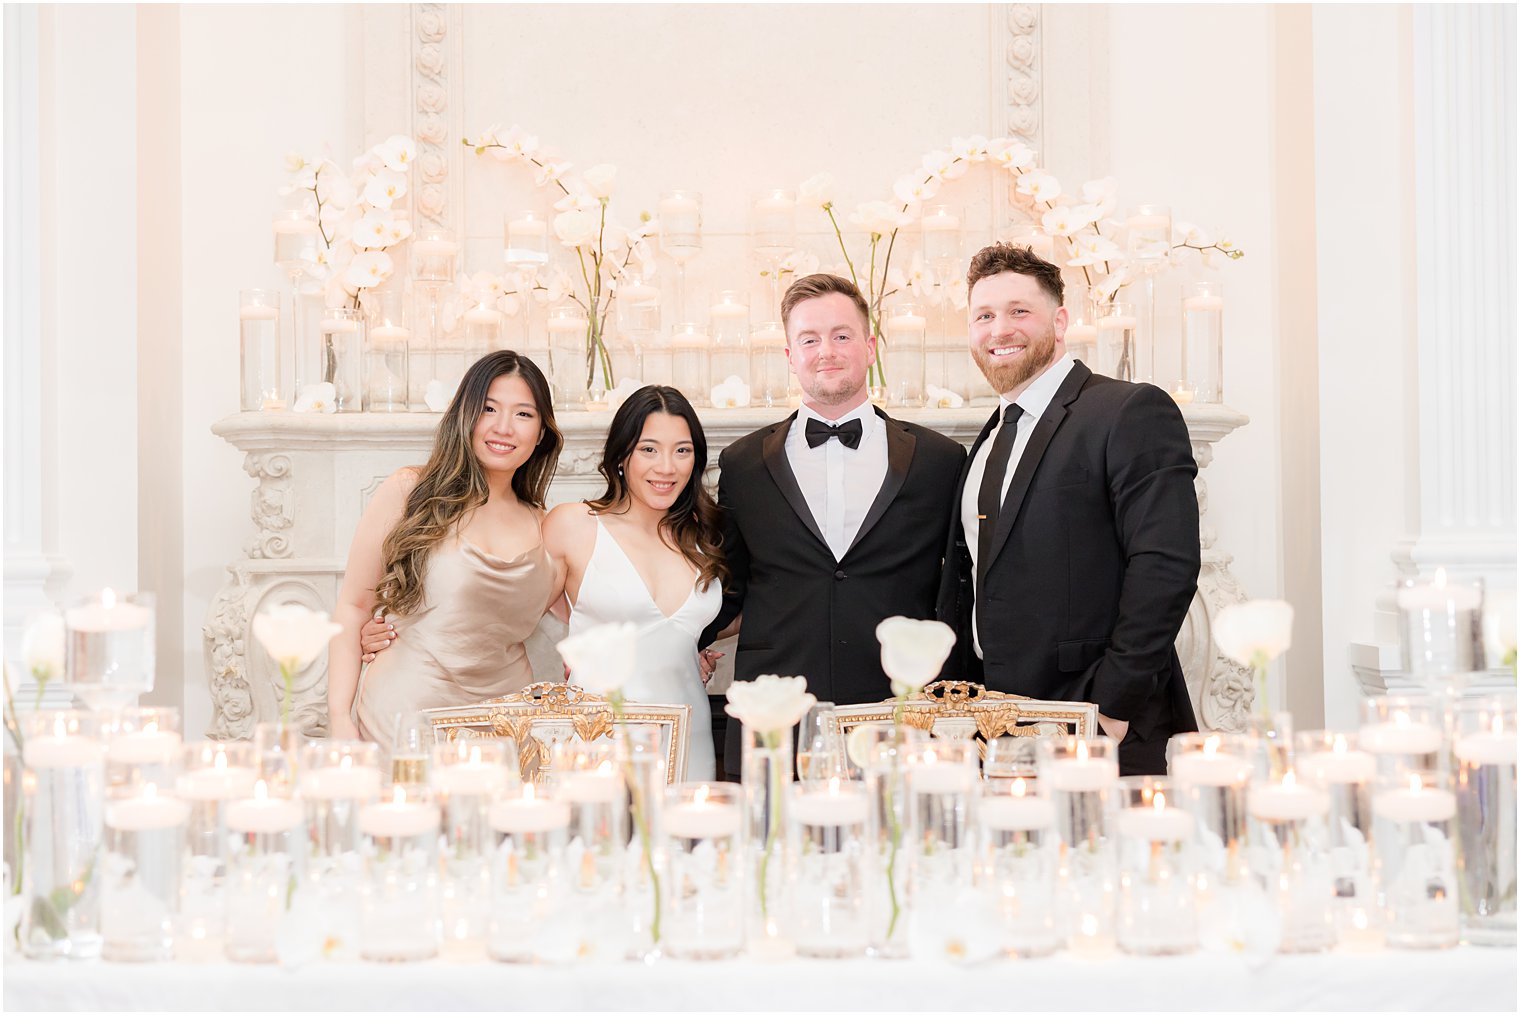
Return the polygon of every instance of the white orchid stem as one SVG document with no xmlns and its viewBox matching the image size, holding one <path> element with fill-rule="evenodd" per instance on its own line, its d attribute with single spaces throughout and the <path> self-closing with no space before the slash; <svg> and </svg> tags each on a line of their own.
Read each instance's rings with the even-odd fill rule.
<svg viewBox="0 0 1520 1015">
<path fill-rule="evenodd" d="M 763 918 L 768 920 L 768 866 L 772 855 L 781 818 L 781 794 L 783 790 L 780 777 L 781 766 L 777 764 L 778 758 L 773 756 L 771 764 L 767 766 L 767 779 L 768 813 L 766 839 L 758 871 L 760 904 Z M 760 733 L 762 743 L 766 749 L 774 754 L 779 753 L 781 742 L 780 730 L 771 730 Z"/>
<path fill-rule="evenodd" d="M 293 688 L 295 672 L 294 661 L 287 659 L 282 659 L 279 664 L 281 677 L 284 687 L 284 693 L 281 704 L 281 724 L 282 730 L 289 727 L 291 702 L 293 695 Z"/>
<path fill-rule="evenodd" d="M 891 912 L 886 938 L 890 943 L 900 916 L 900 902 L 896 893 L 895 873 L 902 833 L 901 825 L 897 817 L 891 775 L 886 773 L 884 789 L 884 807 L 889 825 L 890 850 L 886 873 Z M 902 734 L 907 690 L 895 696 L 896 702 L 893 713 L 894 732 L 899 738 Z"/>
</svg>

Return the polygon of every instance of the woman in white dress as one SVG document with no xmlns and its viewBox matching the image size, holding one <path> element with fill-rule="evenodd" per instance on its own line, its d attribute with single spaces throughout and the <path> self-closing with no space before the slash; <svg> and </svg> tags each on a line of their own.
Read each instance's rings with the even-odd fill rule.
<svg viewBox="0 0 1520 1015">
<path fill-rule="evenodd" d="M 603 497 L 583 503 L 563 504 L 551 510 L 543 525 L 544 546 L 563 580 L 564 595 L 552 607 L 574 634 L 601 623 L 632 622 L 639 626 L 637 674 L 623 692 L 630 702 L 689 705 L 686 778 L 705 781 L 716 777 L 709 702 L 698 657 L 698 638 L 718 612 L 726 570 L 720 547 L 719 510 L 701 482 L 707 461 L 706 439 L 691 403 L 674 388 L 650 385 L 633 392 L 613 416 L 599 469 L 608 484 Z"/>
</svg>

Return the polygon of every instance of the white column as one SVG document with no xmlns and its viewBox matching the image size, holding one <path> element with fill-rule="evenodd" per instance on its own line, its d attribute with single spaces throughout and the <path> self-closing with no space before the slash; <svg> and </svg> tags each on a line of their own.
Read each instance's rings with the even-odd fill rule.
<svg viewBox="0 0 1520 1015">
<path fill-rule="evenodd" d="M 1419 5 L 1413 11 L 1420 462 L 1418 528 L 1395 557 L 1424 573 L 1442 565 L 1455 572 L 1485 578 L 1491 587 L 1514 588 L 1516 555 L 1516 395 L 1516 198 L 1515 9 L 1510 5 Z"/>
<path fill-rule="evenodd" d="M 49 429 L 45 424 L 53 404 L 52 355 L 43 343 L 42 234 L 41 226 L 42 190 L 40 130 L 39 9 L 31 4 L 4 8 L 4 143 L 8 155 L 4 186 L 4 398 L 4 632 L 6 661 L 16 663 L 19 658 L 21 632 L 29 616 L 49 607 L 70 570 L 57 552 L 57 533 L 48 510 L 54 481 L 49 461 Z M 21 701 L 31 701 L 31 694 L 18 691 Z"/>
</svg>

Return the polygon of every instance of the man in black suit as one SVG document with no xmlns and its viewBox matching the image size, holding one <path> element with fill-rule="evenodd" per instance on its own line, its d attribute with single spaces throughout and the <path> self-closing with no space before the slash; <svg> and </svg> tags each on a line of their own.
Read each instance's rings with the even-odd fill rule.
<svg viewBox="0 0 1520 1015">
<path fill-rule="evenodd" d="M 968 274 L 971 352 L 1001 400 L 978 438 L 958 483 L 939 605 L 940 618 L 958 629 L 963 672 L 992 689 L 1050 699 L 1096 702 L 1103 730 L 1119 742 L 1123 774 L 1164 773 L 1166 741 L 1172 734 L 1197 728 L 1174 642 L 1196 590 L 1200 552 L 1195 460 L 1181 412 L 1162 389 L 1096 375 L 1064 349 L 1067 320 L 1060 269 L 1023 248 L 997 243 L 974 256 Z"/>
<path fill-rule="evenodd" d="M 877 352 L 864 299 L 851 281 L 829 274 L 815 274 L 794 281 L 781 301 L 789 364 L 803 391 L 803 407 L 785 419 L 739 439 L 720 455 L 719 503 L 725 510 L 725 550 L 731 575 L 720 614 L 707 631 L 707 641 L 743 611 L 734 666 L 735 680 L 751 680 L 764 673 L 803 674 L 817 699 L 843 704 L 879 701 L 891 696 L 890 683 L 882 669 L 875 627 L 889 615 L 934 618 L 942 568 L 943 534 L 954 510 L 947 496 L 961 470 L 965 450 L 955 441 L 925 428 L 891 418 L 870 404 L 865 379 Z M 739 724 L 730 722 L 723 765 L 731 775 L 739 772 Z"/>
</svg>

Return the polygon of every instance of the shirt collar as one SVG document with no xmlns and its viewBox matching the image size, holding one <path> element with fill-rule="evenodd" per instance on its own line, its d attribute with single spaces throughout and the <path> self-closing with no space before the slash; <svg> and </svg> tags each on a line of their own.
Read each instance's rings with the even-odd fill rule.
<svg viewBox="0 0 1520 1015">
<path fill-rule="evenodd" d="M 873 404 L 869 400 L 835 420 L 829 420 L 824 418 L 804 404 L 799 406 L 798 413 L 798 422 L 805 426 L 808 419 L 817 419 L 827 425 L 833 426 L 857 419 L 861 420 L 864 431 L 869 431 L 876 417 Z"/>
<path fill-rule="evenodd" d="M 1023 411 L 1036 421 L 1041 418 L 1075 364 L 1075 360 L 1070 353 L 1066 353 L 1035 379 L 1025 391 L 1012 401 L 1017 403 Z M 1005 412 L 1010 401 L 1006 396 L 1000 396 L 1000 405 Z"/>
</svg>

